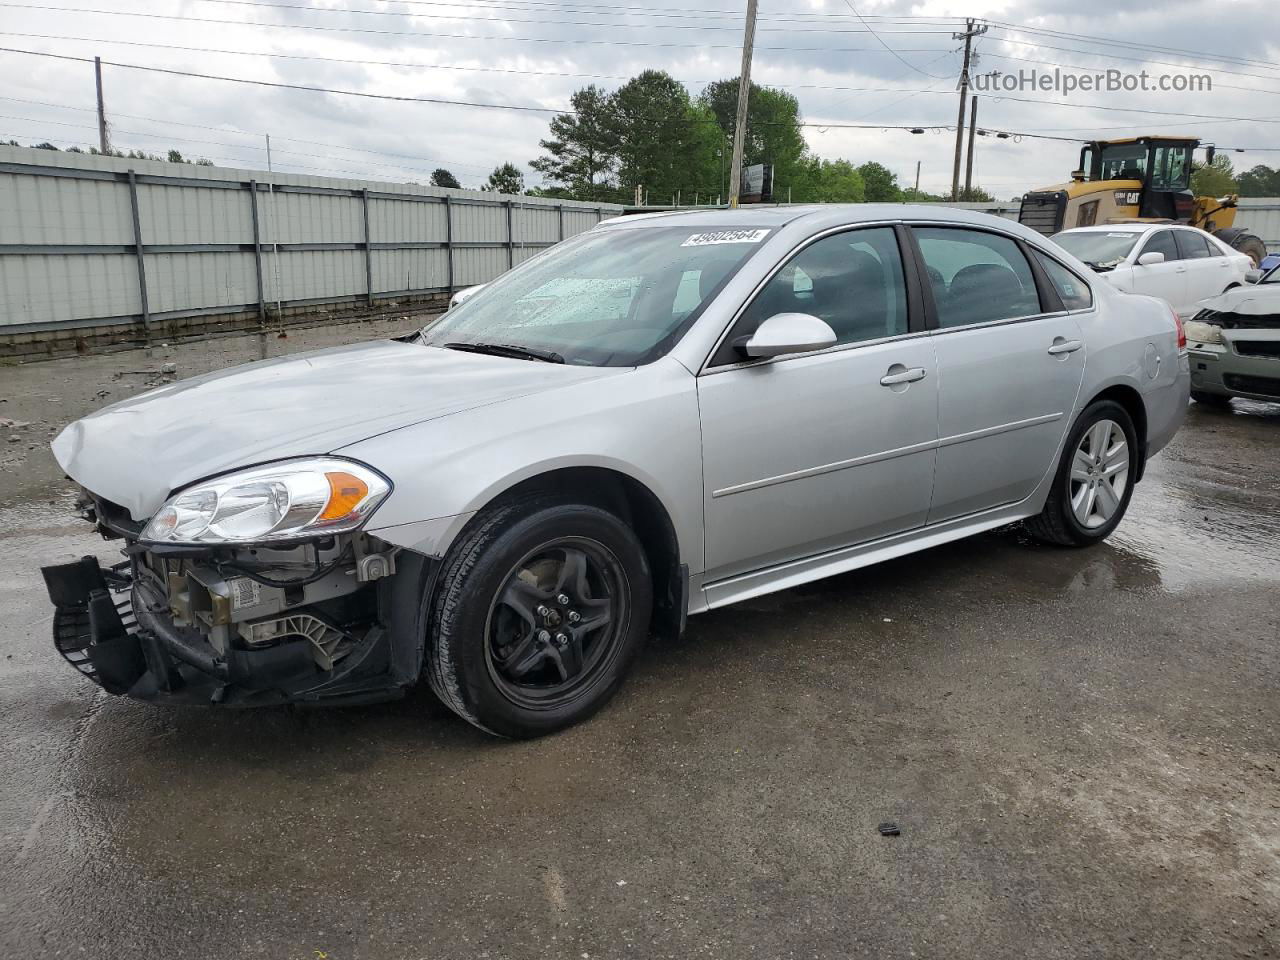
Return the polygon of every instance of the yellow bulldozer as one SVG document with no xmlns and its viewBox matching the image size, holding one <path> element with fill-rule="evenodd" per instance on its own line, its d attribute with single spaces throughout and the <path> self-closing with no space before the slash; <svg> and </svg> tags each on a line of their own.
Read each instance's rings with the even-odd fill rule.
<svg viewBox="0 0 1280 960">
<path fill-rule="evenodd" d="M 1047 236 L 1073 227 L 1136 222 L 1175 222 L 1202 228 L 1235 249 L 1250 256 L 1256 267 L 1268 253 L 1260 237 L 1234 224 L 1238 197 L 1196 197 L 1190 187 L 1193 151 L 1201 144 L 1197 138 L 1143 136 L 1134 138 L 1090 142 L 1081 149 L 1079 167 L 1071 175 L 1071 181 L 1028 192 L 1022 197 L 1018 221 Z M 1213 161 L 1214 147 L 1206 146 L 1206 164 Z"/>
</svg>

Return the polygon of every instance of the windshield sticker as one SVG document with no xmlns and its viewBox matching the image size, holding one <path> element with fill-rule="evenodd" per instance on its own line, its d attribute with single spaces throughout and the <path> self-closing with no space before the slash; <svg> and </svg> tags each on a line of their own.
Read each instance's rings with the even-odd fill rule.
<svg viewBox="0 0 1280 960">
<path fill-rule="evenodd" d="M 1112 232 L 1107 234 L 1108 238 L 1128 239 L 1134 235 L 1130 233 L 1119 232 L 1121 233 Z"/>
<path fill-rule="evenodd" d="M 687 247 L 694 246 L 739 243 L 759 243 L 770 233 L 770 229 L 744 229 L 742 230 L 726 230 L 692 235 L 680 245 Z"/>
</svg>

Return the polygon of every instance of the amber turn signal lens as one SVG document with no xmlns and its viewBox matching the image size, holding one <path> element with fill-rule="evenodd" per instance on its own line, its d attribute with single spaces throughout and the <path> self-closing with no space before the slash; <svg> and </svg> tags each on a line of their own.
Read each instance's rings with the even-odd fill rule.
<svg viewBox="0 0 1280 960">
<path fill-rule="evenodd" d="M 350 473 L 344 472 L 327 472 L 325 475 L 331 488 L 328 502 L 316 520 L 320 522 L 324 522 L 340 520 L 350 515 L 370 492 L 365 482 Z"/>
</svg>

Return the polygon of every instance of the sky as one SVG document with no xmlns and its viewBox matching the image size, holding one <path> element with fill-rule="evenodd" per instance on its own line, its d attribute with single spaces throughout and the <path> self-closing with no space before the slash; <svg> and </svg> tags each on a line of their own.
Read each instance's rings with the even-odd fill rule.
<svg viewBox="0 0 1280 960">
<path fill-rule="evenodd" d="M 508 160 L 524 170 L 527 186 L 540 182 L 528 161 L 538 156 L 552 110 L 567 106 L 571 92 L 591 82 L 611 90 L 646 68 L 665 69 L 696 95 L 708 81 L 738 75 L 746 0 L 624 0 L 612 6 L 579 0 L 50 0 L 0 0 L 0 47 L 77 58 L 101 57 L 113 147 L 162 153 L 171 147 L 221 165 L 265 170 L 265 134 L 270 134 L 275 170 L 424 183 L 435 167 L 447 167 L 466 187 L 478 187 L 495 166 Z M 950 191 L 962 43 L 953 36 L 973 16 L 989 28 L 974 40 L 973 74 L 1057 69 L 1083 75 L 1105 70 L 1209 77 L 1210 91 L 1000 91 L 980 97 L 973 180 L 1001 200 L 1065 179 L 1077 162 L 1079 140 L 1145 133 L 1194 135 L 1228 150 L 1238 172 L 1262 163 L 1280 168 L 1280 23 L 1261 1 L 1175 2 L 1144 10 L 1098 0 L 981 2 L 829 0 L 760 0 L 752 76 L 758 83 L 787 89 L 799 99 L 810 150 L 826 159 L 878 160 L 910 187 L 920 162 L 920 187 L 933 193 Z M 97 144 L 92 62 L 0 51 L 0 141 Z M 126 64 L 359 93 L 537 109 L 513 110 L 278 88 L 130 69 Z"/>
</svg>

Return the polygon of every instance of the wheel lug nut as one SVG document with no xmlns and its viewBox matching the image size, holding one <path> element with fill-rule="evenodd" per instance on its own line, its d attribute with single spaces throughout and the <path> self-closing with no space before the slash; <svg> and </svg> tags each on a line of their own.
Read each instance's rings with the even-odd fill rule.
<svg viewBox="0 0 1280 960">
<path fill-rule="evenodd" d="M 562 647 L 567 646 L 568 642 L 568 636 L 562 633 L 558 633 L 555 639 L 557 646 Z"/>
<path fill-rule="evenodd" d="M 571 623 L 577 623 L 581 620 L 581 616 L 578 612 L 574 611 L 570 611 L 568 614 L 568 618 Z"/>
<path fill-rule="evenodd" d="M 541 643 L 546 643 L 550 641 L 551 637 L 550 633 L 545 630 L 540 630 L 537 635 L 537 640 Z"/>
<path fill-rule="evenodd" d="M 556 597 L 557 602 L 562 605 L 566 605 L 570 602 L 570 598 L 566 594 L 562 593 Z"/>
<path fill-rule="evenodd" d="M 537 615 L 544 617 L 548 615 L 550 611 L 549 608 L 544 605 L 539 605 L 536 609 Z"/>
</svg>

